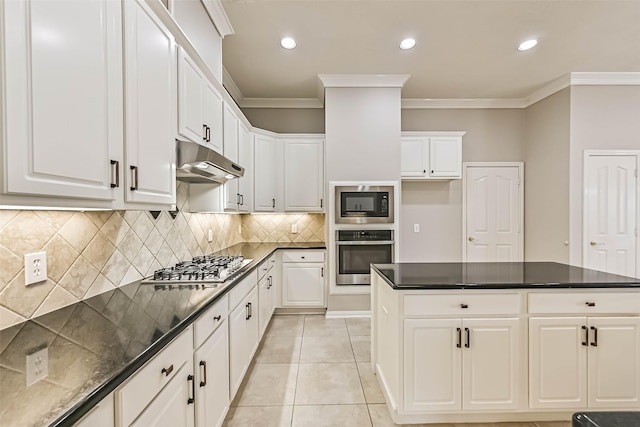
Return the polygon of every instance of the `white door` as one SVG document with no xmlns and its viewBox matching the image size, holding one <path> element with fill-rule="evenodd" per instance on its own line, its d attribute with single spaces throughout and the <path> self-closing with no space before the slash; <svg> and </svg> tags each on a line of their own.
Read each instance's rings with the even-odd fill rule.
<svg viewBox="0 0 640 427">
<path fill-rule="evenodd" d="M 585 267 L 622 275 L 636 277 L 638 258 L 636 253 L 637 247 L 637 209 L 638 179 L 636 175 L 638 167 L 638 155 L 587 155 L 585 157 L 585 183 L 584 220 L 583 263 Z"/>
<path fill-rule="evenodd" d="M 468 410 L 509 409 L 517 409 L 520 403 L 519 396 L 521 357 L 519 318 L 502 318 L 500 319 L 463 319 L 464 344 L 463 349 L 463 381 L 462 385 L 463 409 Z"/>
<path fill-rule="evenodd" d="M 229 355 L 227 322 L 220 325 L 217 329 L 194 354 L 195 367 L 196 409 L 196 426 L 218 427 L 222 425 L 230 403 L 229 394 Z"/>
<path fill-rule="evenodd" d="M 588 319 L 588 326 L 591 334 L 588 361 L 588 407 L 593 408 L 625 408 L 633 407 L 638 408 L 640 403 L 640 317 L 596 317 Z"/>
<path fill-rule="evenodd" d="M 582 408 L 587 406 L 587 383 L 586 379 L 588 339 L 587 334 L 587 319 L 583 317 L 558 317 L 540 318 L 535 317 L 529 319 L 529 396 L 531 408 Z"/>
<path fill-rule="evenodd" d="M 404 324 L 404 394 L 405 398 L 404 409 L 408 411 L 449 411 L 462 409 L 461 396 L 461 383 L 462 323 L 461 319 L 405 319 Z"/>
<path fill-rule="evenodd" d="M 177 122 L 176 111 L 176 89 L 177 85 L 175 43 L 171 33 L 143 0 L 122 2 L 125 8 L 124 18 L 125 52 L 125 138 L 127 166 L 125 171 L 126 193 L 125 201 L 130 202 L 165 204 L 175 204 L 175 139 Z"/>
<path fill-rule="evenodd" d="M 463 223 L 463 259 L 468 262 L 519 262 L 523 260 L 523 192 L 521 184 L 523 164 L 498 165 L 483 165 L 465 164 L 464 173 L 463 207 L 464 211 Z"/>
<path fill-rule="evenodd" d="M 278 179 L 277 175 L 280 165 L 277 157 L 278 151 L 277 147 L 278 143 L 276 139 L 256 134 L 254 142 L 254 211 L 260 211 L 273 212 L 283 208 L 277 205 L 277 187 Z"/>
<path fill-rule="evenodd" d="M 310 212 L 323 210 L 324 176 L 323 172 L 324 166 L 323 160 L 324 148 L 323 140 L 285 140 L 284 145 L 284 157 L 285 165 L 284 169 L 285 187 L 285 211 L 295 211 Z"/>
</svg>

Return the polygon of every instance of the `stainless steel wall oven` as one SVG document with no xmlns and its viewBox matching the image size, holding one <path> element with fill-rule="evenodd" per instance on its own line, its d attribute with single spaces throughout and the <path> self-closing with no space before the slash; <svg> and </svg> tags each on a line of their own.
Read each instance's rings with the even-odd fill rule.
<svg viewBox="0 0 640 427">
<path fill-rule="evenodd" d="M 394 247 L 393 230 L 337 230 L 336 235 L 336 285 L 370 285 L 370 264 L 383 263 L 392 263 L 394 258 Z"/>
</svg>

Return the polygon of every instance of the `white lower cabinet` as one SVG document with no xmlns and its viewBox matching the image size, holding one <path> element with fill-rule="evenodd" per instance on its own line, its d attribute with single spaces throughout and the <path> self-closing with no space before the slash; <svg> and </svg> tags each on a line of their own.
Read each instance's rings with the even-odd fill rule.
<svg viewBox="0 0 640 427">
<path fill-rule="evenodd" d="M 74 424 L 74 427 L 114 427 L 115 420 L 114 417 L 114 401 L 113 392 L 104 398 L 95 406 L 80 420 Z"/>
<path fill-rule="evenodd" d="M 317 251 L 283 251 L 282 260 L 281 290 L 282 300 L 282 307 L 326 307 L 325 296 L 325 283 L 324 250 Z"/>
<path fill-rule="evenodd" d="M 229 348 L 230 366 L 230 398 L 233 399 L 248 368 L 259 342 L 258 307 L 258 292 L 255 273 L 242 281 L 250 284 L 248 293 L 237 306 L 231 310 L 229 317 Z M 242 291 L 246 289 L 241 284 L 232 290 L 232 294 L 236 291 Z M 230 302 L 234 299 L 230 297 Z"/>
<path fill-rule="evenodd" d="M 406 319 L 404 324 L 405 354 L 405 409 L 409 411 L 436 411 L 502 409 L 516 409 L 519 404 L 519 373 L 520 367 L 519 318 L 502 318 L 484 319 Z"/>
<path fill-rule="evenodd" d="M 194 354 L 196 399 L 196 426 L 217 427 L 221 426 L 228 410 L 230 401 L 229 396 L 229 346 L 227 322 L 225 322 L 216 330 Z"/>
<path fill-rule="evenodd" d="M 529 345 L 530 371 L 530 407 L 535 408 L 619 408 L 640 407 L 640 317 L 532 317 L 529 321 L 530 341 Z"/>
<path fill-rule="evenodd" d="M 262 337 L 276 308 L 277 283 L 274 276 L 275 272 L 274 266 L 275 264 L 275 255 L 273 255 L 268 259 L 259 267 L 259 279 L 258 283 L 259 295 L 259 325 L 260 337 Z"/>
</svg>

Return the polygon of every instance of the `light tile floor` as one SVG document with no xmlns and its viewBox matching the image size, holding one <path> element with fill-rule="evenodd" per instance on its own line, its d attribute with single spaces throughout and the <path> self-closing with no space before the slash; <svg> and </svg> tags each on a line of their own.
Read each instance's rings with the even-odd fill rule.
<svg viewBox="0 0 640 427">
<path fill-rule="evenodd" d="M 376 377 L 370 370 L 370 319 L 326 319 L 320 315 L 278 315 L 273 318 L 248 374 L 232 404 L 224 426 L 233 427 L 378 427 L 395 426 L 390 417 Z M 570 422 L 532 423 L 458 424 L 429 424 L 432 427 L 570 427 Z"/>
</svg>

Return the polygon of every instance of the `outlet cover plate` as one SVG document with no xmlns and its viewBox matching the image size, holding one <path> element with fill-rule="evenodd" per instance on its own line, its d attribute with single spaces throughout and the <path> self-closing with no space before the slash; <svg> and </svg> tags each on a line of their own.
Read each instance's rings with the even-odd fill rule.
<svg viewBox="0 0 640 427">
<path fill-rule="evenodd" d="M 47 279 L 47 274 L 46 251 L 28 254 L 25 254 L 24 258 L 25 276 L 25 284 L 26 286 L 44 281 Z"/>
<path fill-rule="evenodd" d="M 47 377 L 48 375 L 48 348 L 44 348 L 26 356 L 26 375 L 27 387 Z"/>
</svg>

